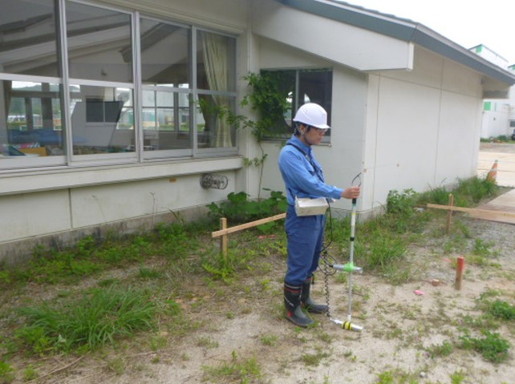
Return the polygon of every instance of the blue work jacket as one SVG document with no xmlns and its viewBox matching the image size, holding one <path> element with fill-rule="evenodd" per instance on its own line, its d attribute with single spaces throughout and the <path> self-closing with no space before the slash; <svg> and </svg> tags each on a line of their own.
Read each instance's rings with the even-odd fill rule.
<svg viewBox="0 0 515 384">
<path fill-rule="evenodd" d="M 314 198 L 323 197 L 327 198 L 340 199 L 343 190 L 337 187 L 326 184 L 324 180 L 324 175 L 321 166 L 313 155 L 311 147 L 305 144 L 296 136 L 292 136 L 281 150 L 278 162 L 281 173 L 285 184 L 288 204 L 295 205 L 295 197 L 304 198 Z"/>
</svg>

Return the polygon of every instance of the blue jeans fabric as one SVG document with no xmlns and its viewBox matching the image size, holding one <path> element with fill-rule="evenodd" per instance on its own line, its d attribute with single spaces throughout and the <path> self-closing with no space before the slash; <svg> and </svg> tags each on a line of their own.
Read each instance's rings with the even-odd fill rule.
<svg viewBox="0 0 515 384">
<path fill-rule="evenodd" d="M 323 244 L 324 237 L 325 215 L 307 216 L 298 216 L 296 215 L 294 206 L 288 204 L 288 208 L 285 223 L 285 229 L 287 236 L 287 269 L 285 277 L 285 283 L 295 286 L 300 286 L 307 278 L 311 276 L 318 267 L 321 252 Z"/>
</svg>

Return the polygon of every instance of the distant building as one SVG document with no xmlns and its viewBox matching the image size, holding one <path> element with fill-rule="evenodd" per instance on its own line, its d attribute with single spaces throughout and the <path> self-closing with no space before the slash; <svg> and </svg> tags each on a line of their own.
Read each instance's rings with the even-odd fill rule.
<svg viewBox="0 0 515 384">
<path fill-rule="evenodd" d="M 515 128 L 515 90 L 512 86 L 505 98 L 499 99 L 485 99 L 483 103 L 483 113 L 480 137 L 485 139 L 490 138 L 495 138 L 503 135 L 510 136 Z M 484 45 L 481 44 L 469 49 L 473 52 L 504 69 L 515 72 L 515 64 L 509 65 L 507 60 Z"/>
</svg>

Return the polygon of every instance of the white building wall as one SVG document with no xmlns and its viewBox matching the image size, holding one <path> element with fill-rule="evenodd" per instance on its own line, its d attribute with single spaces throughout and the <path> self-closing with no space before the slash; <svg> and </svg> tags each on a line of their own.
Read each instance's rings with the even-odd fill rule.
<svg viewBox="0 0 515 384">
<path fill-rule="evenodd" d="M 2 220 L 6 225 L 2 225 L 2 231 L 0 231 L 0 243 L 31 237 L 46 233 L 54 233 L 67 230 L 71 228 L 71 218 L 68 191 L 64 190 L 58 191 L 48 191 L 35 194 L 31 193 L 3 196 L 0 199 L 0 210 L 2 213 Z"/>
<path fill-rule="evenodd" d="M 509 124 L 510 119 L 511 109 L 509 104 L 505 102 L 501 102 L 492 100 L 490 106 L 491 110 L 483 110 L 482 115 L 481 133 L 480 137 L 485 139 L 494 138 L 504 135 L 508 136 L 511 135 L 510 122 Z"/>
<path fill-rule="evenodd" d="M 365 152 L 367 183 L 371 189 L 364 192 L 363 210 L 375 209 L 384 205 L 389 191 L 394 190 L 401 192 L 405 189 L 411 188 L 419 192 L 456 183 L 458 178 L 468 178 L 475 175 L 478 154 L 481 102 L 480 76 L 465 68 L 422 49 L 416 49 L 414 70 L 410 72 L 386 72 L 370 75 L 366 131 L 367 143 Z"/>
<path fill-rule="evenodd" d="M 242 166 L 242 160 L 238 158 L 225 158 L 217 160 L 211 159 L 182 162 L 173 165 L 165 164 L 148 165 L 146 169 L 142 168 L 129 171 L 119 167 L 91 170 L 77 170 L 67 173 L 29 174 L 24 177 L 5 177 L 0 187 L 0 209 L 2 216 L 8 218 L 0 231 L 0 244 L 23 239 L 81 229 L 139 218 L 147 218 L 151 221 L 161 215 L 186 209 L 205 206 L 211 202 L 225 200 L 228 193 L 235 190 L 236 175 Z M 227 177 L 228 185 L 226 190 L 201 188 L 200 181 L 202 173 L 214 173 Z M 91 182 L 92 175 L 96 175 L 96 182 Z"/>
<path fill-rule="evenodd" d="M 511 86 L 509 93 L 508 112 L 508 117 L 509 121 L 514 121 L 515 123 L 515 86 Z M 515 67 L 513 66 L 509 68 L 511 71 L 515 71 Z M 510 127 L 510 133 L 512 132 L 513 128 L 514 127 Z"/>
<path fill-rule="evenodd" d="M 436 159 L 437 133 L 435 128 L 438 124 L 439 96 L 439 89 L 431 89 L 415 83 L 379 76 L 378 80 L 373 83 L 378 89 L 372 89 L 373 93 L 377 93 L 376 110 L 371 109 L 367 112 L 377 114 L 376 127 L 370 127 L 374 133 L 366 136 L 372 141 L 367 144 L 366 152 L 370 152 L 374 154 L 372 161 L 366 162 L 367 176 L 373 179 L 372 187 L 371 200 L 363 203 L 372 209 L 385 204 L 388 191 L 393 189 L 400 190 L 410 188 L 421 190 L 429 180 L 433 181 L 434 170 Z"/>
<path fill-rule="evenodd" d="M 0 208 L 3 217 L 9 217 L 9 224 L 0 233 L 0 241 L 11 241 L 46 234 L 53 234 L 69 230 L 85 228 L 142 217 L 153 217 L 162 214 L 179 211 L 186 208 L 204 207 L 208 201 L 225 200 L 227 192 L 222 190 L 207 190 L 200 188 L 200 177 L 195 175 L 144 181 L 76 188 L 67 190 L 48 191 L 9 196 L 0 199 Z M 224 173 L 230 180 L 228 190 L 234 190 L 234 172 Z"/>
</svg>

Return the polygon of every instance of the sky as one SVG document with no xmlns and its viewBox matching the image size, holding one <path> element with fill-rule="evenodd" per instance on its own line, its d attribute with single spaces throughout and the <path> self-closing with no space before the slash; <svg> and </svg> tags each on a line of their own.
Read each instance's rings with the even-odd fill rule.
<svg viewBox="0 0 515 384">
<path fill-rule="evenodd" d="M 515 0 L 496 0 L 482 1 L 460 0 L 344 0 L 348 3 L 414 21 L 422 24 L 467 49 L 482 44 L 501 56 L 508 61 L 508 65 L 515 64 L 515 25 L 513 21 L 515 17 Z"/>
</svg>

